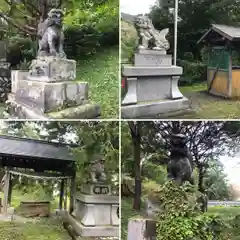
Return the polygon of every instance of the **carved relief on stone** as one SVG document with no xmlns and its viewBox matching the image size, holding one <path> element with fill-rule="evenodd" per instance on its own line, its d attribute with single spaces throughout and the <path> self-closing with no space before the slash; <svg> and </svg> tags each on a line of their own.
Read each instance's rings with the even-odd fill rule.
<svg viewBox="0 0 240 240">
<path fill-rule="evenodd" d="M 138 49 L 151 49 L 161 51 L 165 51 L 169 49 L 170 47 L 168 40 L 167 41 L 166 37 L 169 32 L 169 29 L 167 28 L 160 31 L 156 30 L 153 25 L 151 20 L 146 16 L 137 16 L 135 20 L 135 25 L 138 32 L 139 38 L 139 44 Z"/>
</svg>

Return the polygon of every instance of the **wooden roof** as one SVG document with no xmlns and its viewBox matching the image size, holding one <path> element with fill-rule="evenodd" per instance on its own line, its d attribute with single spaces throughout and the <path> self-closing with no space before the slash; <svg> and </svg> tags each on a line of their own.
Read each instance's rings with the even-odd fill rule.
<svg viewBox="0 0 240 240">
<path fill-rule="evenodd" d="M 24 138 L 14 137 L 10 136 L 0 135 L 0 167 L 4 167 L 6 166 L 11 168 L 14 167 L 30 169 L 35 169 L 35 171 L 43 171 L 48 170 L 60 172 L 64 173 L 70 173 L 75 171 L 75 161 L 73 156 L 70 150 L 70 147 L 77 147 L 77 145 L 69 145 L 60 143 Z"/>
<path fill-rule="evenodd" d="M 198 42 L 199 43 L 203 42 L 204 41 L 210 41 L 212 36 L 216 35 L 217 34 L 222 41 L 227 40 L 228 40 L 232 42 L 240 42 L 240 27 L 224 25 L 214 24 L 212 24 L 212 27 L 202 36 Z"/>
<path fill-rule="evenodd" d="M 68 145 L 59 143 L 33 139 L 14 137 L 10 136 L 0 135 L 0 155 L 2 154 L 19 156 L 24 157 L 29 157 L 47 159 L 63 160 L 70 161 L 74 161 L 73 157 L 70 152 L 68 147 L 70 146 Z"/>
</svg>

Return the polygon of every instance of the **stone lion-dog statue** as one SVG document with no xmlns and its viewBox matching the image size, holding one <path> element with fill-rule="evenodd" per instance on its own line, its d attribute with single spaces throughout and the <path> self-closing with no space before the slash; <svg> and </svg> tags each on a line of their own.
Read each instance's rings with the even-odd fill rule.
<svg viewBox="0 0 240 240">
<path fill-rule="evenodd" d="M 63 49 L 64 38 L 63 27 L 63 20 L 64 14 L 62 10 L 60 9 L 51 9 L 48 14 L 48 18 L 43 21 L 40 22 L 38 26 L 39 45 L 38 56 L 39 57 L 51 56 L 64 58 L 67 56 L 66 55 Z"/>
</svg>

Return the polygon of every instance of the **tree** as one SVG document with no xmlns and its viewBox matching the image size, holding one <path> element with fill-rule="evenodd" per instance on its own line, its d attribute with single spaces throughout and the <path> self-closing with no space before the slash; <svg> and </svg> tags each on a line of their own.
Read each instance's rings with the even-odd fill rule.
<svg viewBox="0 0 240 240">
<path fill-rule="evenodd" d="M 226 154 L 230 155 L 235 153 L 239 149 L 238 146 L 240 139 L 240 122 L 228 122 L 206 121 L 208 122 L 200 121 L 191 122 L 185 121 L 178 121 L 160 122 L 155 121 L 155 133 L 156 147 L 159 140 L 157 139 L 161 139 L 160 142 L 164 141 L 166 157 L 169 157 L 170 141 L 169 136 L 173 133 L 179 132 L 186 135 L 188 139 L 187 144 L 189 149 L 193 156 L 194 165 L 198 170 L 199 179 L 198 184 L 198 189 L 200 192 L 204 192 L 204 186 L 203 182 L 205 173 L 209 167 L 209 160 L 216 159 L 221 155 Z"/>
<path fill-rule="evenodd" d="M 128 122 L 132 139 L 133 155 L 133 160 L 135 164 L 134 168 L 135 182 L 135 189 L 134 194 L 133 209 L 136 210 L 140 210 L 141 206 L 141 171 L 140 160 L 141 138 L 140 127 L 139 122 L 130 122 L 131 121 Z"/>
<path fill-rule="evenodd" d="M 185 52 L 192 52 L 196 60 L 197 59 L 201 59 L 200 50 L 200 46 L 197 45 L 197 42 L 204 33 L 210 28 L 212 23 L 221 24 L 226 24 L 234 25 L 239 23 L 240 17 L 239 0 L 180 0 L 179 3 L 179 10 L 178 39 L 178 54 L 180 58 L 183 57 Z M 172 43 L 173 37 L 172 33 L 173 27 L 173 13 L 172 9 L 163 8 L 159 8 L 158 2 L 163 0 L 158 0 L 156 5 L 151 9 L 150 15 L 153 21 L 154 26 L 158 29 L 169 27 L 171 31 L 169 37 Z M 173 44 L 170 45 L 173 47 Z"/>
<path fill-rule="evenodd" d="M 229 201 L 231 197 L 230 194 L 230 190 L 231 190 L 230 186 L 228 182 L 227 176 L 224 172 L 224 168 L 220 161 L 211 161 L 210 159 L 209 164 L 209 168 L 208 168 L 204 177 L 204 189 L 206 189 L 208 194 L 208 199 L 211 200 L 223 200 L 228 199 Z"/>
</svg>

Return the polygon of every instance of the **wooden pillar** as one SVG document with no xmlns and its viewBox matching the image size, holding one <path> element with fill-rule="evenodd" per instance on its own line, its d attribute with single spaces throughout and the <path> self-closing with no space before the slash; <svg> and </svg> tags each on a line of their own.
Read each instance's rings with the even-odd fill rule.
<svg viewBox="0 0 240 240">
<path fill-rule="evenodd" d="M 64 196 L 65 194 L 64 199 L 64 210 L 67 210 L 67 206 L 68 192 L 68 179 L 66 179 L 65 182 L 65 191 Z"/>
<path fill-rule="evenodd" d="M 12 191 L 13 183 L 12 179 L 12 175 L 13 174 L 9 173 L 9 182 L 8 197 L 8 204 L 11 205 Z"/>
<path fill-rule="evenodd" d="M 59 204 L 59 209 L 62 209 L 63 205 L 64 191 L 64 179 L 61 180 L 60 189 Z"/>
<path fill-rule="evenodd" d="M 6 171 L 5 175 L 4 184 L 4 193 L 3 208 L 3 213 L 6 214 L 7 214 L 8 202 L 9 187 L 10 183 L 10 175 L 9 171 Z"/>
<path fill-rule="evenodd" d="M 231 45 L 229 44 L 230 46 L 228 47 L 229 55 L 229 60 L 228 58 L 229 63 L 228 66 L 229 64 L 228 69 L 228 87 L 227 85 L 228 91 L 228 97 L 230 97 L 231 99 L 232 95 L 232 52 Z"/>
<path fill-rule="evenodd" d="M 74 201 L 76 188 L 75 183 L 75 173 L 74 176 L 71 178 L 70 183 L 70 197 L 69 210 L 69 214 L 71 214 L 73 212 L 74 208 Z"/>
</svg>

